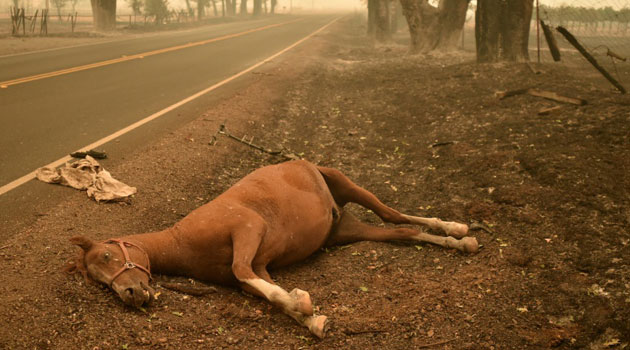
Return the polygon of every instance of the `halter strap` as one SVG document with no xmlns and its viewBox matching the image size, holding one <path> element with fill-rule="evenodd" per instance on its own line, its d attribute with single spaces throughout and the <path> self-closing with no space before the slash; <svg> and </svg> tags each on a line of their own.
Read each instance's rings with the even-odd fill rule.
<svg viewBox="0 0 630 350">
<path fill-rule="evenodd" d="M 148 255 L 145 250 L 136 244 L 127 241 L 123 241 L 118 239 L 110 239 L 104 242 L 106 244 L 116 244 L 120 247 L 122 252 L 125 259 L 124 265 L 114 274 L 109 284 L 110 288 L 111 288 L 116 278 L 120 276 L 124 272 L 136 268 L 144 272 L 148 275 L 149 279 L 152 279 L 150 268 L 150 261 Z M 133 246 L 140 250 L 145 256 L 147 260 L 147 266 L 146 268 L 131 261 L 127 247 L 131 247 Z"/>
</svg>

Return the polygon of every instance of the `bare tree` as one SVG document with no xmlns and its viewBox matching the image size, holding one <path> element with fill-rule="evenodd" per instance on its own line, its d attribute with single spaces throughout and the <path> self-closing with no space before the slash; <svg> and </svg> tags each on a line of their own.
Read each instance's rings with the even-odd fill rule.
<svg viewBox="0 0 630 350">
<path fill-rule="evenodd" d="M 76 13 L 76 7 L 79 1 L 80 0 L 70 0 L 72 11 L 73 14 Z"/>
<path fill-rule="evenodd" d="M 231 16 L 235 14 L 235 10 L 236 0 L 225 0 L 226 11 L 228 16 Z"/>
<path fill-rule="evenodd" d="M 132 9 L 134 16 L 136 16 L 142 13 L 142 10 L 143 4 L 142 0 L 127 0 L 127 2 L 130 8 Z M 71 0 L 74 1 L 79 1 L 77 0 Z"/>
<path fill-rule="evenodd" d="M 468 9 L 469 0 L 440 0 L 437 7 L 433 6 L 426 0 L 400 0 L 404 15 L 407 21 L 411 38 L 411 52 L 427 52 L 433 50 L 447 51 L 455 48 L 462 31 L 466 18 L 466 13 Z"/>
<path fill-rule="evenodd" d="M 195 16 L 194 15 L 194 10 L 190 4 L 190 0 L 185 0 L 186 5 L 188 14 L 191 17 Z"/>
<path fill-rule="evenodd" d="M 60 22 L 62 21 L 62 17 L 61 13 L 62 9 L 66 6 L 67 0 L 51 0 L 53 5 L 56 9 L 58 17 Z"/>
<path fill-rule="evenodd" d="M 94 24 L 97 30 L 111 30 L 115 29 L 116 23 L 116 0 L 91 0 L 91 4 Z"/>
<path fill-rule="evenodd" d="M 391 32 L 390 29 L 390 5 L 393 0 L 367 0 L 368 10 L 368 35 L 373 38 L 381 42 L 389 40 Z"/>
<path fill-rule="evenodd" d="M 165 20 L 168 14 L 168 0 L 145 0 L 144 13 L 155 18 L 155 24 L 162 24 Z"/>
<path fill-rule="evenodd" d="M 515 61 L 529 61 L 528 44 L 531 18 L 533 10 L 533 0 L 513 0 L 509 1 L 495 0 L 477 0 L 475 35 L 476 33 L 477 58 L 478 62 Z"/>
</svg>

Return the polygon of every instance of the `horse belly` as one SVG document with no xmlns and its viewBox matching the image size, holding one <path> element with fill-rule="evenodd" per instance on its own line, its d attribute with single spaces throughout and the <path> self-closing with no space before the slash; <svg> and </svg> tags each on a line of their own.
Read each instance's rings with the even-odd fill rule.
<svg viewBox="0 0 630 350">
<path fill-rule="evenodd" d="M 325 243 L 330 233 L 332 226 L 332 215 L 322 214 L 319 220 L 303 220 L 298 217 L 293 224 L 281 229 L 282 241 L 276 243 L 277 250 L 276 255 L 271 261 L 269 265 L 272 267 L 286 266 L 304 260 L 322 247 Z M 266 249 L 265 244 L 262 245 L 263 251 Z"/>
</svg>

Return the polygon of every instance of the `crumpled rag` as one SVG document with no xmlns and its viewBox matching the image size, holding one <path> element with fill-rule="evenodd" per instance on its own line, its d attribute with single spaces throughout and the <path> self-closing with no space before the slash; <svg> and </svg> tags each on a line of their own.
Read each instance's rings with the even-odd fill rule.
<svg viewBox="0 0 630 350">
<path fill-rule="evenodd" d="M 95 159 L 90 156 L 86 156 L 86 158 L 73 162 L 66 163 L 64 168 L 54 169 L 44 167 L 37 170 L 36 176 L 40 181 L 59 184 L 75 188 L 81 190 L 86 190 L 88 197 L 93 198 L 98 202 L 103 201 L 117 201 L 122 200 L 136 193 L 138 189 L 129 186 L 113 178 L 109 172 L 104 169 Z"/>
</svg>

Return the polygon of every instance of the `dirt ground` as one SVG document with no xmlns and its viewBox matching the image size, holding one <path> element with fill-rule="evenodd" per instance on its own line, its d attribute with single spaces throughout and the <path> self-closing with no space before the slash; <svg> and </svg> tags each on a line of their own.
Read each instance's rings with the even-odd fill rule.
<svg viewBox="0 0 630 350">
<path fill-rule="evenodd" d="M 476 65 L 471 53 L 408 57 L 405 45 L 371 46 L 364 38 L 364 22 L 352 15 L 252 76 L 246 88 L 183 127 L 134 152 L 103 163 L 114 176 L 140 190 L 129 203 L 97 204 L 73 189 L 53 210 L 40 213 L 36 223 L 0 244 L 0 325 L 0 348 L 7 349 L 263 349 L 367 349 L 544 349 L 551 348 L 624 349 L 630 342 L 630 98 L 613 92 L 592 68 L 547 64 L 535 66 L 536 74 L 525 64 Z M 221 136 L 213 147 L 208 144 L 227 114 L 226 126 L 233 134 L 253 136 L 256 143 L 275 149 L 284 148 L 320 165 L 336 167 L 390 205 L 404 212 L 474 224 L 482 229 L 471 231 L 483 246 L 478 254 L 469 255 L 425 244 L 364 242 L 320 251 L 302 264 L 271 272 L 275 280 L 286 289 L 299 288 L 309 291 L 319 312 L 330 317 L 331 327 L 325 340 L 317 340 L 277 309 L 238 290 L 217 286 L 218 291 L 198 298 L 160 287 L 166 281 L 195 284 L 201 282 L 158 275 L 159 299 L 144 312 L 126 307 L 107 289 L 62 273 L 61 268 L 77 251 L 67 239 L 80 233 L 99 239 L 166 228 L 258 167 L 283 161 Z M 494 92 L 533 86 L 589 101 L 585 106 L 565 105 L 550 115 L 537 115 L 540 109 L 558 104 L 526 94 L 498 100 Z M 378 217 L 354 206 L 350 209 L 364 221 L 380 224 Z"/>
</svg>

